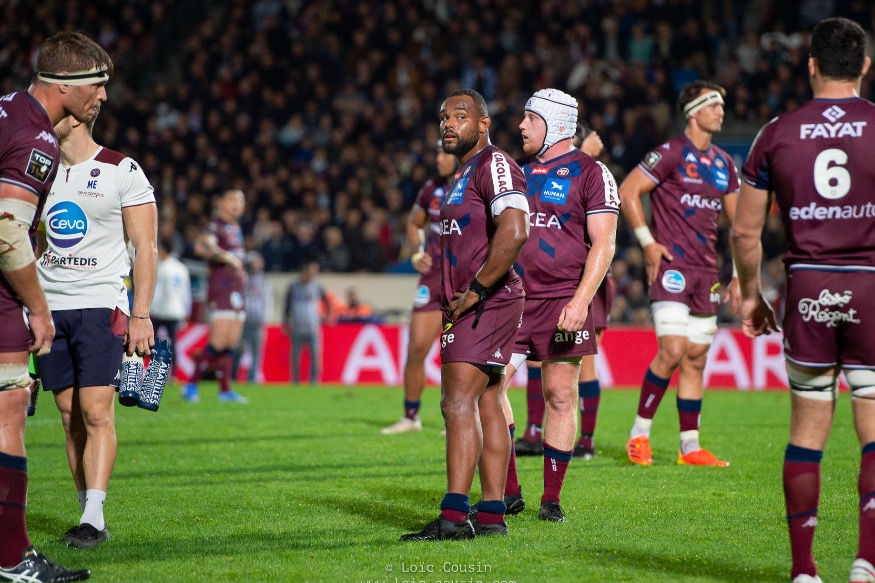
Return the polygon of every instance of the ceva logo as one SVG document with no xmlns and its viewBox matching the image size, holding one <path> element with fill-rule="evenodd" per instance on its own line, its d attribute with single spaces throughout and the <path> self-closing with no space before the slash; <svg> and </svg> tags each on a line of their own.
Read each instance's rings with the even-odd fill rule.
<svg viewBox="0 0 875 583">
<path fill-rule="evenodd" d="M 63 201 L 53 206 L 47 213 L 47 236 L 56 247 L 67 249 L 74 246 L 83 240 L 87 233 L 88 227 L 88 219 L 81 207 L 70 201 Z"/>
</svg>

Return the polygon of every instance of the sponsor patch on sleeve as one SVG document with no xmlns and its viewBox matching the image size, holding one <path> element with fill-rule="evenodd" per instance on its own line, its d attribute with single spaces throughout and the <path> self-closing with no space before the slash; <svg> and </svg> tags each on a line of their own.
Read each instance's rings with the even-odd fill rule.
<svg viewBox="0 0 875 583">
<path fill-rule="evenodd" d="M 662 158 L 661 154 L 655 151 L 650 151 L 645 157 L 643 161 L 643 165 L 650 169 L 654 168 Z"/>
<path fill-rule="evenodd" d="M 50 175 L 54 166 L 54 159 L 49 155 L 33 147 L 30 155 L 25 173 L 27 175 L 41 183 L 45 183 Z"/>
</svg>

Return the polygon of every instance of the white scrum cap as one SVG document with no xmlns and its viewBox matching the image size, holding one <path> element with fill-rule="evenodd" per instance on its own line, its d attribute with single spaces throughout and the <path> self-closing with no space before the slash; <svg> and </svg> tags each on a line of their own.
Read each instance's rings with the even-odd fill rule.
<svg viewBox="0 0 875 583">
<path fill-rule="evenodd" d="M 546 122 L 547 132 L 543 146 L 537 155 L 543 154 L 547 149 L 560 141 L 572 138 L 576 130 L 578 111 L 578 104 L 575 98 L 557 89 L 548 88 L 537 91 L 528 101 L 525 107 L 525 111 L 530 111 L 540 116 Z"/>
</svg>

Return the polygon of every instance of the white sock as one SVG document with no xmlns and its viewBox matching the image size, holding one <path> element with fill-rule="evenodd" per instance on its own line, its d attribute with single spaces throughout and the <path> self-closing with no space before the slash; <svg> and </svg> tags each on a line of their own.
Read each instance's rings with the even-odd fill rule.
<svg viewBox="0 0 875 583">
<path fill-rule="evenodd" d="M 636 415 L 636 419 L 630 434 L 632 438 L 642 435 L 649 437 L 650 433 L 650 429 L 652 425 L 653 420 L 644 418 Z"/>
<path fill-rule="evenodd" d="M 80 512 L 84 512 L 85 508 L 86 500 L 86 490 L 77 490 L 77 492 L 80 508 Z"/>
<path fill-rule="evenodd" d="M 105 526 L 103 511 L 104 504 L 106 496 L 106 492 L 101 490 L 93 489 L 86 490 L 86 501 L 82 516 L 80 520 L 80 524 L 86 523 L 90 524 L 99 530 L 103 530 Z"/>
<path fill-rule="evenodd" d="M 699 442 L 699 430 L 688 430 L 680 433 L 680 437 L 681 451 L 684 456 L 691 452 L 701 449 Z"/>
</svg>

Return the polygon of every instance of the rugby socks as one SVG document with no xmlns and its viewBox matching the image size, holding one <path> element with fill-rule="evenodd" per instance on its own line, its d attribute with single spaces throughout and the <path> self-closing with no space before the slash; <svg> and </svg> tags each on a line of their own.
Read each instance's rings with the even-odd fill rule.
<svg viewBox="0 0 875 583">
<path fill-rule="evenodd" d="M 560 493 L 569 462 L 573 452 L 560 450 L 556 449 L 544 441 L 544 492 L 541 499 L 541 503 L 551 500 L 558 502 L 560 501 Z"/>
<path fill-rule="evenodd" d="M 504 522 L 504 517 L 506 510 L 506 504 L 501 500 L 488 500 L 490 501 L 481 500 L 477 505 L 478 511 L 476 519 L 480 524 L 499 524 Z"/>
<path fill-rule="evenodd" d="M 635 423 L 631 432 L 631 437 L 635 437 L 639 435 L 644 435 L 649 437 L 652 420 L 665 393 L 670 382 L 670 378 L 663 378 L 655 375 L 649 367 L 643 379 L 639 401 L 638 411 Z"/>
<path fill-rule="evenodd" d="M 191 383 L 198 383 L 204 372 L 213 366 L 214 362 L 219 357 L 219 351 L 212 346 L 208 344 L 196 359 L 194 371 L 190 380 Z"/>
<path fill-rule="evenodd" d="M 227 393 L 231 391 L 231 386 L 233 362 L 233 353 L 229 348 L 219 353 L 214 362 L 216 377 L 219 383 L 221 393 Z"/>
<path fill-rule="evenodd" d="M 20 564 L 22 551 L 31 544 L 26 532 L 25 514 L 27 491 L 27 466 L 26 457 L 13 456 L 0 452 L 0 531 L 4 543 L 0 545 L 0 567 L 8 568 Z"/>
<path fill-rule="evenodd" d="M 521 486 L 519 482 L 516 463 L 516 457 L 514 444 L 515 428 L 515 424 L 510 424 L 509 427 L 510 438 L 511 444 L 506 483 L 504 494 L 507 495 L 518 495 L 521 491 Z"/>
<path fill-rule="evenodd" d="M 445 519 L 457 523 L 467 521 L 469 513 L 471 509 L 469 496 L 458 493 L 446 493 L 441 503 L 441 516 Z"/>
<path fill-rule="evenodd" d="M 601 390 L 599 380 L 597 379 L 590 381 L 578 382 L 579 405 L 581 416 L 581 432 L 579 444 L 590 449 L 594 448 L 593 438 L 596 425 L 598 409 L 600 402 Z"/>
<path fill-rule="evenodd" d="M 80 507 L 80 513 L 84 513 L 86 502 L 86 490 L 77 490 L 77 494 Z"/>
<path fill-rule="evenodd" d="M 813 555 L 813 541 L 817 524 L 818 504 L 821 486 L 821 463 L 823 452 L 788 444 L 785 453 L 783 468 L 783 482 L 792 558 L 791 579 L 801 574 L 816 576 L 816 566 Z"/>
<path fill-rule="evenodd" d="M 98 489 L 88 489 L 86 492 L 86 500 L 85 507 L 79 524 L 89 524 L 100 530 L 105 529 L 105 522 L 103 513 L 103 509 L 106 497 L 106 492 Z"/>
<path fill-rule="evenodd" d="M 420 400 L 415 401 L 411 401 L 404 399 L 404 415 L 407 419 L 414 420 L 418 419 L 418 414 L 421 404 Z"/>
<path fill-rule="evenodd" d="M 699 443 L 699 426 L 702 403 L 702 399 L 682 399 L 678 396 L 677 401 L 677 406 L 680 424 L 680 431 L 681 451 L 683 455 L 699 450 L 701 447 Z"/>
<path fill-rule="evenodd" d="M 875 442 L 870 442 L 863 447 L 858 487 L 860 498 L 859 523 L 859 547 L 857 556 L 875 564 Z"/>
<path fill-rule="evenodd" d="M 533 442 L 540 442 L 542 438 L 542 427 L 545 411 L 545 405 L 542 387 L 542 372 L 541 368 L 537 368 L 529 367 L 527 373 L 528 377 L 526 389 L 527 391 L 527 429 L 523 439 Z"/>
</svg>

